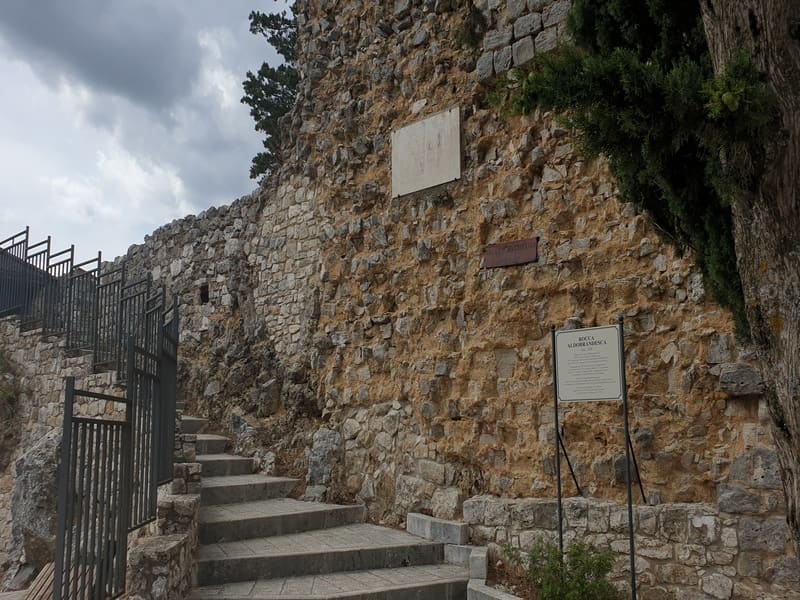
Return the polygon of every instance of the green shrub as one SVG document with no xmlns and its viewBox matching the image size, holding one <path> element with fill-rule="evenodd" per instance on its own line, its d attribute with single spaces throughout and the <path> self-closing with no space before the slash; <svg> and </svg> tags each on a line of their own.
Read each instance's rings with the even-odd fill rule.
<svg viewBox="0 0 800 600">
<path fill-rule="evenodd" d="M 508 543 L 504 547 L 504 552 L 512 564 L 523 569 L 526 581 L 534 587 L 537 600 L 624 600 L 625 594 L 610 584 L 606 578 L 612 569 L 614 560 L 611 553 L 598 550 L 592 546 L 582 542 L 575 542 L 569 545 L 563 561 L 558 547 L 540 541 L 533 546 L 524 557 L 518 549 L 512 548 Z"/>
<path fill-rule="evenodd" d="M 724 73 L 715 75 L 704 34 L 700 2 L 685 0 L 573 0 L 568 23 L 574 44 L 565 44 L 551 52 L 540 54 L 525 68 L 498 82 L 493 96 L 512 112 L 527 114 L 537 108 L 556 111 L 562 121 L 576 130 L 580 150 L 591 156 L 605 155 L 623 200 L 645 211 L 665 240 L 681 250 L 691 250 L 708 288 L 720 304 L 732 311 L 739 335 L 746 339 L 749 334 L 742 287 L 736 263 L 731 202 L 744 190 L 751 189 L 769 162 L 763 151 L 764 142 L 779 131 L 775 101 L 762 75 L 745 53 L 732 58 Z"/>
</svg>

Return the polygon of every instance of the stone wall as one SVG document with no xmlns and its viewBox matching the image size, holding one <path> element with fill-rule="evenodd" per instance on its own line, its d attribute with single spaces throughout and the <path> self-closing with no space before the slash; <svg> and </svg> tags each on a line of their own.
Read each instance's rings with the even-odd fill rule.
<svg viewBox="0 0 800 600">
<path fill-rule="evenodd" d="M 530 498 L 554 497 L 551 325 L 566 328 L 609 324 L 624 315 L 633 441 L 650 503 L 689 504 L 739 532 L 748 520 L 778 521 L 783 509 L 767 416 L 752 353 L 734 338 L 731 317 L 708 297 L 692 259 L 663 244 L 646 217 L 621 201 L 604 160 L 584 158 L 573 146 L 571 134 L 548 112 L 512 118 L 488 103 L 493 75 L 548 49 L 564 34 L 565 1 L 477 1 L 486 29 L 477 49 L 459 43 L 472 13 L 451 0 L 398 0 L 394 3 L 301 1 L 297 5 L 302 79 L 295 108 L 286 119 L 284 166 L 253 195 L 162 227 L 126 254 L 132 272 L 149 272 L 179 298 L 181 319 L 180 393 L 191 411 L 209 417 L 213 428 L 239 433 L 238 447 L 262 459 L 263 470 L 307 468 L 310 495 L 365 501 L 372 519 L 399 524 L 408 510 L 422 510 L 447 519 L 460 516 L 464 499 L 478 494 Z M 391 198 L 391 133 L 453 106 L 461 110 L 464 173 L 459 181 L 398 198 Z M 624 448 L 619 405 L 593 402 L 561 409 L 562 435 L 584 492 L 617 503 L 624 497 Z M 482 259 L 487 244 L 538 238 L 539 258 L 534 264 L 487 270 Z M 732 577 L 730 562 L 708 572 Z"/>
<path fill-rule="evenodd" d="M 555 48 L 560 41 L 567 37 L 566 26 L 566 18 L 571 4 L 570 0 L 509 0 L 505 2 L 498 0 L 482 0 L 476 4 L 484 18 L 484 26 L 487 30 L 483 40 L 483 52 L 476 63 L 476 76 L 479 81 L 485 81 L 496 75 L 502 75 L 514 68 L 524 66 L 537 54 L 547 52 Z"/>
<path fill-rule="evenodd" d="M 0 319 L 0 345 L 11 359 L 20 393 L 16 403 L 16 410 L 11 422 L 4 422 L 0 435 L 4 435 L 6 428 L 15 429 L 16 445 L 1 462 L 7 466 L 0 472 L 0 582 L 4 575 L 13 576 L 21 564 L 37 564 L 45 558 L 23 555 L 28 536 L 26 528 L 42 521 L 49 523 L 50 535 L 54 535 L 56 482 L 25 482 L 38 485 L 41 493 L 36 502 L 19 496 L 14 504 L 14 490 L 20 468 L 30 468 L 30 464 L 16 463 L 52 431 L 61 429 L 64 400 L 64 378 L 71 376 L 76 377 L 76 388 L 114 395 L 123 395 L 115 386 L 114 374 L 110 373 L 92 373 L 91 357 L 87 355 L 72 356 L 66 352 L 63 339 L 59 337 L 43 337 L 41 330 L 20 331 L 18 319 L 12 318 Z M 89 417 L 110 414 L 120 405 L 81 398 L 76 407 L 76 414 Z M 58 459 L 52 451 L 49 457 L 37 457 L 40 466 L 54 473 Z M 52 553 L 53 547 L 43 548 L 44 554 Z M 34 474 L 25 473 L 29 481 Z"/>
<path fill-rule="evenodd" d="M 642 599 L 720 599 L 755 600 L 796 598 L 800 579 L 800 564 L 794 554 L 788 527 L 783 516 L 772 514 L 751 515 L 742 510 L 726 511 L 705 502 L 635 506 L 634 518 L 637 579 Z M 476 496 L 464 502 L 464 520 L 470 524 L 471 544 L 508 543 L 517 548 L 529 548 L 538 541 L 558 543 L 557 500 L 503 499 L 490 496 Z M 611 579 L 623 586 L 628 585 L 630 574 L 627 506 L 621 504 L 586 498 L 567 498 L 564 502 L 565 545 L 574 540 L 582 540 L 601 548 L 609 548 L 619 555 Z"/>
<path fill-rule="evenodd" d="M 320 318 L 315 344 L 316 389 L 330 428 L 341 430 L 344 448 L 339 487 L 368 503 L 373 518 L 399 521 L 406 510 L 427 509 L 442 517 L 457 516 L 462 499 L 479 492 L 516 496 L 553 496 L 551 356 L 549 327 L 603 326 L 625 315 L 633 430 L 642 476 L 654 496 L 666 502 L 712 502 L 731 462 L 748 446 L 769 446 L 768 423 L 759 403 L 750 352 L 735 342 L 730 316 L 708 298 L 691 260 L 663 244 L 645 216 L 620 201 L 604 160 L 588 160 L 574 150 L 570 135 L 549 113 L 510 118 L 487 103 L 488 87 L 478 82 L 477 60 L 491 49 L 491 30 L 512 30 L 525 15 L 548 14 L 548 27 L 562 27 L 563 4 L 492 3 L 486 47 L 474 51 L 454 43 L 466 13 L 445 2 L 399 2 L 386 6 L 354 1 L 335 10 L 315 2 L 304 3 L 299 15 L 307 72 L 297 111 L 303 118 L 294 145 L 306 149 L 321 190 L 316 200 L 321 225 Z M 390 197 L 390 134 L 398 128 L 452 106 L 461 106 L 464 153 L 463 175 L 460 181 L 399 198 Z M 563 435 L 580 480 L 589 493 L 618 500 L 624 496 L 619 467 L 624 453 L 619 405 L 585 404 L 562 410 Z M 502 269 L 485 269 L 482 255 L 487 244 L 539 237 L 539 262 Z M 746 371 L 753 386 L 727 388 L 721 374 Z"/>
<path fill-rule="evenodd" d="M 309 379 L 311 338 L 316 323 L 317 299 L 309 280 L 316 274 L 318 262 L 318 237 L 312 209 L 314 193 L 308 178 L 285 169 L 281 172 L 280 183 L 262 189 L 227 206 L 212 208 L 161 227 L 117 261 L 125 260 L 133 274 L 150 272 L 156 285 L 165 285 L 171 294 L 177 295 L 180 306 L 179 397 L 185 400 L 190 411 L 210 418 L 212 428 L 241 434 L 267 422 L 267 440 L 283 442 L 296 421 L 318 413 Z M 259 453 L 251 448 L 238 448 L 244 452 Z"/>
</svg>

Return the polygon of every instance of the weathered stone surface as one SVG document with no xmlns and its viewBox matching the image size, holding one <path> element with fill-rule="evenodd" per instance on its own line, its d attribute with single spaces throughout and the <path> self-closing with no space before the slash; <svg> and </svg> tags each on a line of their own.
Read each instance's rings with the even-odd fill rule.
<svg viewBox="0 0 800 600">
<path fill-rule="evenodd" d="M 703 577 L 702 582 L 702 587 L 703 591 L 718 599 L 730 599 L 733 591 L 733 581 L 728 577 L 720 573 L 713 573 Z"/>
<path fill-rule="evenodd" d="M 502 47 L 494 51 L 494 69 L 496 73 L 501 73 L 507 71 L 511 68 L 513 59 L 512 46 L 508 46 Z"/>
<path fill-rule="evenodd" d="M 514 37 L 519 40 L 525 37 L 537 34 L 542 28 L 542 22 L 541 15 L 537 13 L 531 13 L 521 17 L 514 23 Z"/>
<path fill-rule="evenodd" d="M 438 488 L 434 493 L 431 499 L 431 510 L 434 517 L 442 519 L 454 519 L 458 518 L 461 512 L 461 506 L 463 502 L 463 496 L 460 489 L 451 487 L 447 488 Z"/>
<path fill-rule="evenodd" d="M 784 517 L 777 517 L 765 518 L 741 517 L 738 536 L 740 549 L 747 550 L 780 552 L 784 551 L 789 538 L 789 530 Z"/>
<path fill-rule="evenodd" d="M 724 512 L 750 514 L 757 514 L 760 510 L 760 500 L 758 495 L 747 491 L 737 486 L 725 484 L 718 484 L 717 501 L 720 510 Z"/>
<path fill-rule="evenodd" d="M 60 459 L 62 432 L 56 429 L 46 435 L 16 462 L 16 478 L 12 506 L 12 514 L 14 525 L 14 534 L 22 540 L 26 562 L 38 570 L 54 560 L 57 510 L 57 488 L 58 466 Z"/>
<path fill-rule="evenodd" d="M 719 390 L 733 396 L 743 396 L 758 395 L 762 394 L 764 390 L 763 381 L 760 373 L 752 365 L 741 363 L 726 363 L 721 366 L 719 378 Z"/>
<path fill-rule="evenodd" d="M 512 50 L 514 66 L 521 66 L 534 58 L 534 41 L 532 37 L 528 36 L 529 37 L 524 37 L 513 44 Z"/>
<path fill-rule="evenodd" d="M 484 41 L 484 48 L 487 50 L 496 50 L 509 45 L 513 38 L 513 29 L 509 27 L 501 29 L 488 31 L 485 36 Z"/>
<path fill-rule="evenodd" d="M 337 432 L 330 429 L 322 428 L 313 435 L 313 443 L 309 457 L 309 467 L 306 480 L 309 486 L 328 486 L 331 482 L 331 476 L 333 468 L 337 461 L 341 452 L 342 436 Z"/>
<path fill-rule="evenodd" d="M 478 59 L 476 65 L 476 72 L 477 80 L 481 82 L 488 80 L 494 75 L 494 57 L 493 52 L 489 51 L 481 55 Z"/>
</svg>

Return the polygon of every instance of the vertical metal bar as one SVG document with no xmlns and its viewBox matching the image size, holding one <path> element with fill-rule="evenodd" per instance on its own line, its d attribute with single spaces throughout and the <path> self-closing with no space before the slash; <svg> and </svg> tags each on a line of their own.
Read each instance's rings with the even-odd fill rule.
<svg viewBox="0 0 800 600">
<path fill-rule="evenodd" d="M 626 376 L 626 368 L 624 340 L 624 316 L 620 314 L 618 322 L 618 328 L 620 352 L 620 377 L 622 384 L 624 425 L 626 457 L 626 481 L 628 510 L 629 532 L 629 543 L 631 578 L 631 588 L 632 600 L 636 600 L 637 596 L 636 583 L 635 556 L 634 525 L 632 501 L 631 466 L 630 430 L 629 425 L 628 398 Z"/>
<path fill-rule="evenodd" d="M 92 282 L 93 284 L 90 294 L 93 304 L 95 313 L 93 322 L 90 326 L 90 333 L 87 347 L 92 348 L 96 347 L 96 342 L 98 337 L 99 331 L 101 314 L 99 302 L 100 276 L 102 265 L 102 253 L 98 250 L 97 261 L 97 270 Z M 94 357 L 95 363 L 99 359 L 95 353 Z"/>
<path fill-rule="evenodd" d="M 72 463 L 70 459 L 72 444 L 72 420 L 74 385 L 74 377 L 67 377 L 65 399 L 61 456 L 61 463 L 59 471 L 57 515 L 57 532 L 55 558 L 54 585 L 54 600 L 62 600 L 63 575 L 65 566 L 65 551 L 66 533 L 69 526 L 68 517 L 69 494 Z"/>
<path fill-rule="evenodd" d="M 65 564 L 65 596 L 69 598 L 69 591 L 72 585 L 72 581 L 74 569 L 73 561 L 78 552 L 74 549 L 76 541 L 75 538 L 75 511 L 77 499 L 76 492 L 77 484 L 76 480 L 77 472 L 79 424 L 72 420 L 71 444 L 71 457 L 68 486 L 68 505 L 67 532 L 68 537 Z M 70 407 L 70 418 L 72 419 L 72 407 Z"/>
<path fill-rule="evenodd" d="M 95 439 L 93 461 L 93 471 L 92 475 L 93 479 L 93 494 L 91 507 L 92 511 L 90 542 L 88 546 L 87 553 L 91 552 L 91 569 L 90 574 L 93 591 L 96 587 L 99 573 L 98 568 L 99 552 L 97 547 L 98 533 L 98 521 L 101 516 L 100 512 L 102 508 L 99 495 L 100 487 L 100 476 L 101 454 L 102 449 L 101 438 L 104 428 L 100 423 L 94 423 Z"/>
<path fill-rule="evenodd" d="M 85 492 L 81 500 L 82 504 L 81 512 L 86 518 L 83 519 L 83 530 L 81 534 L 82 547 L 79 548 L 79 554 L 82 558 L 80 576 L 81 583 L 80 590 L 80 597 L 83 599 L 87 584 L 88 560 L 87 552 L 89 547 L 88 539 L 90 534 L 91 494 L 91 465 L 87 466 L 87 462 L 84 458 L 81 465 L 83 478 L 85 481 Z M 91 450 L 93 431 L 91 425 L 84 423 L 83 429 L 87 434 L 88 438 L 85 443 L 86 449 Z"/>
<path fill-rule="evenodd" d="M 76 566 L 73 569 L 72 583 L 73 591 L 73 597 L 77 599 L 78 584 L 83 566 L 81 559 L 82 555 L 81 545 L 84 538 L 83 533 L 83 515 L 85 514 L 84 503 L 84 471 L 87 441 L 86 440 L 86 426 L 79 421 L 77 424 L 77 432 L 80 436 L 79 449 L 80 447 L 80 457 L 79 461 L 76 465 L 77 473 L 78 494 L 75 500 L 77 511 L 77 521 L 75 525 L 75 544 L 74 553 Z"/>
<path fill-rule="evenodd" d="M 115 555 L 117 561 L 115 583 L 124 589 L 125 565 L 127 553 L 127 535 L 130 521 L 131 483 L 131 469 L 132 465 L 131 442 L 132 417 L 133 405 L 129 386 L 126 410 L 125 425 L 123 431 L 121 461 L 122 467 L 121 492 L 118 496 L 120 500 L 120 524 Z M 129 359 L 133 349 L 132 342 L 128 340 L 128 353 Z"/>
<path fill-rule="evenodd" d="M 628 443 L 630 447 L 630 450 L 637 481 L 639 486 L 640 491 L 643 503 L 647 505 L 647 501 L 637 461 L 633 445 L 632 444 L 632 440 L 628 439 Z"/>
<path fill-rule="evenodd" d="M 97 500 L 99 510 L 98 519 L 98 527 L 95 548 L 96 563 L 94 600 L 102 600 L 102 594 L 104 590 L 104 549 L 106 532 L 106 520 L 108 513 L 108 504 L 107 485 L 108 479 L 107 460 L 110 453 L 110 439 L 113 425 L 104 423 L 101 428 L 102 433 L 101 454 L 97 459 L 100 465 L 100 470 L 98 480 L 100 485 Z"/>
<path fill-rule="evenodd" d="M 554 423 L 556 436 L 555 445 L 555 454 L 557 485 L 558 506 L 557 504 L 558 520 L 559 546 L 560 554 L 563 561 L 564 546 L 563 541 L 563 516 L 560 455 L 560 433 L 558 407 L 557 359 L 556 354 L 556 335 L 555 326 L 551 325 L 552 356 L 553 364 L 554 415 Z"/>
<path fill-rule="evenodd" d="M 579 496 L 583 496 L 582 491 L 578 483 L 576 475 L 571 463 L 568 453 L 563 442 L 563 438 L 559 434 L 559 440 L 561 444 L 561 449 L 567 462 L 572 478 Z"/>
</svg>

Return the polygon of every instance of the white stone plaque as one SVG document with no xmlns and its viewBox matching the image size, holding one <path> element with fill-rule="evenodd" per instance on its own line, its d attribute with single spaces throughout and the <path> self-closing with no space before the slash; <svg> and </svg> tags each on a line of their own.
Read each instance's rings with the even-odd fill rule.
<svg viewBox="0 0 800 600">
<path fill-rule="evenodd" d="M 622 364 L 618 325 L 560 331 L 556 332 L 555 341 L 557 376 L 557 393 L 559 402 L 601 401 L 621 400 L 623 393 L 621 373 Z"/>
<path fill-rule="evenodd" d="M 460 179 L 462 162 L 461 142 L 460 107 L 455 107 L 392 132 L 392 198 Z"/>
</svg>

